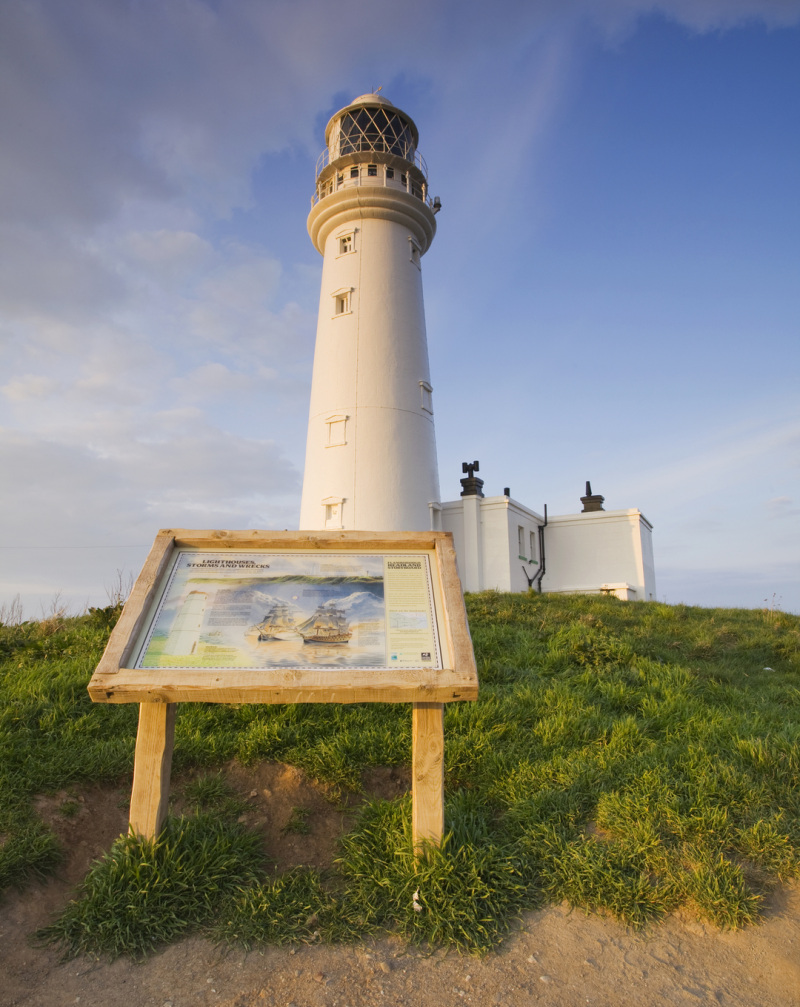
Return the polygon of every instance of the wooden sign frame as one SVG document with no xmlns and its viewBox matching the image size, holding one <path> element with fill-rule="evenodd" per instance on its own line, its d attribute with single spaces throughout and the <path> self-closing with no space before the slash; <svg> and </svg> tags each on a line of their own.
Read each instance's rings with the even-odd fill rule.
<svg viewBox="0 0 800 1007">
<path fill-rule="evenodd" d="M 188 701 L 236 703 L 299 703 L 410 702 L 412 706 L 412 808 L 414 845 L 418 852 L 427 844 L 439 845 L 443 832 L 443 703 L 477 699 L 478 680 L 451 534 L 442 532 L 295 532 L 164 529 L 158 535 L 87 689 L 93 701 L 103 703 L 140 703 L 130 816 L 131 830 L 147 837 L 159 832 L 167 812 L 176 703 Z M 441 666 L 361 668 L 261 668 L 135 667 L 144 635 L 151 624 L 179 549 L 230 555 L 241 553 L 343 554 L 352 553 L 407 557 L 416 554 L 428 555 L 434 608 Z"/>
</svg>

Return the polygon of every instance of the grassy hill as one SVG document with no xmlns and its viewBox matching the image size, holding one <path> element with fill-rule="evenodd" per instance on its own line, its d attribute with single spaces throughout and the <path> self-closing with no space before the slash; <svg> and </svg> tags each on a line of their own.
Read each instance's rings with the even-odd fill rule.
<svg viewBox="0 0 800 1007">
<path fill-rule="evenodd" d="M 193 930 L 248 944 L 274 940 L 349 939 L 387 926 L 414 940 L 434 940 L 477 952 L 495 945 L 516 913 L 555 899 L 643 926 L 684 904 L 721 927 L 757 922 L 762 897 L 775 882 L 800 874 L 800 618 L 773 611 L 705 609 L 602 598 L 482 594 L 467 598 L 481 685 L 479 702 L 446 707 L 447 842 L 422 866 L 411 858 L 409 798 L 366 803 L 330 871 L 296 870 L 277 876 L 264 865 L 258 836 L 237 821 L 243 803 L 216 771 L 230 760 L 288 762 L 330 786 L 331 795 L 358 789 L 364 769 L 410 763 L 410 713 L 403 705 L 227 706 L 185 703 L 178 710 L 174 768 L 206 768 L 188 796 L 197 813 L 172 820 L 155 844 L 124 838 L 90 872 L 79 895 L 47 935 L 73 950 L 138 953 Z M 78 617 L 0 626 L 0 888 L 24 884 L 55 869 L 61 854 L 53 834 L 33 813 L 35 795 L 92 782 L 116 784 L 131 777 L 137 707 L 92 705 L 85 688 L 119 610 L 110 607 Z"/>
</svg>

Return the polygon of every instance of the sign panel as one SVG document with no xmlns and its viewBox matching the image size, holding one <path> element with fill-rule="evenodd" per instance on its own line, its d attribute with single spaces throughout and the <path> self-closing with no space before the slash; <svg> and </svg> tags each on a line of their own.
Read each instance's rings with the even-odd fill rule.
<svg viewBox="0 0 800 1007">
<path fill-rule="evenodd" d="M 315 670 L 413 668 L 442 669 L 429 555 L 424 553 L 379 555 L 354 552 L 219 552 L 177 549 L 163 592 L 133 663 L 133 669 L 150 670 L 173 668 L 221 670 L 300 669 Z"/>
<path fill-rule="evenodd" d="M 165 529 L 159 533 L 88 687 L 94 702 L 171 703 L 193 701 L 240 703 L 359 702 L 441 703 L 477 698 L 478 681 L 451 535 L 441 532 L 293 532 Z"/>
</svg>

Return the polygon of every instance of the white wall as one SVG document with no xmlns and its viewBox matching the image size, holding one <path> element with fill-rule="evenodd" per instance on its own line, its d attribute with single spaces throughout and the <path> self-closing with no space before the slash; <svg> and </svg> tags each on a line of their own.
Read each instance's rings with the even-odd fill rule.
<svg viewBox="0 0 800 1007">
<path fill-rule="evenodd" d="M 550 517 L 545 533 L 546 569 L 542 584 L 543 590 L 549 592 L 601 592 L 606 585 L 620 596 L 640 600 L 654 600 L 656 594 L 650 522 L 636 509 L 629 510 L 602 511 Z"/>
<path fill-rule="evenodd" d="M 530 563 L 530 535 L 543 521 L 543 517 L 505 496 L 486 498 L 468 496 L 442 504 L 442 529 L 453 533 L 462 584 L 466 591 L 477 591 L 489 589 L 518 592 L 528 589 L 528 582 L 523 572 L 523 565 L 528 571 L 528 576 L 533 576 L 539 565 Z M 521 525 L 523 529 L 525 548 L 525 561 L 519 558 L 518 529 Z"/>
</svg>

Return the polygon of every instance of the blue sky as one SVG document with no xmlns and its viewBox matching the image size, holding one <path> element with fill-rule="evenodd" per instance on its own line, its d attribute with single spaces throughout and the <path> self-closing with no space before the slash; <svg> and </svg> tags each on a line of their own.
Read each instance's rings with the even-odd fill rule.
<svg viewBox="0 0 800 1007">
<path fill-rule="evenodd" d="M 610 509 L 637 507 L 653 522 L 658 598 L 703 605 L 778 606 L 800 613 L 800 410 L 798 404 L 800 289 L 800 0 L 564 0 L 548 2 L 267 3 L 260 0 L 6 0 L 0 20 L 0 605 L 19 595 L 29 616 L 48 608 L 57 591 L 73 611 L 104 601 L 119 572 L 136 574 L 159 527 L 297 527 L 321 260 L 307 238 L 305 222 L 326 120 L 351 98 L 377 87 L 417 121 L 433 194 L 442 197 L 437 236 L 423 264 L 442 494 L 455 499 L 462 460 L 479 458 L 488 494 L 503 491 L 539 511 L 575 512 L 587 478 Z"/>
</svg>

